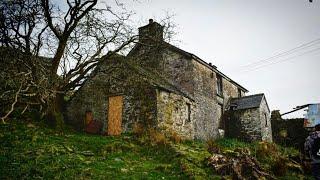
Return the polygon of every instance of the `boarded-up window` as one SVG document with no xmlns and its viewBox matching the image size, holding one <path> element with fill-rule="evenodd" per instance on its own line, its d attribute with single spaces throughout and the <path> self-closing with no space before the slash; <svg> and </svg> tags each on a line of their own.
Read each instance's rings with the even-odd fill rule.
<svg viewBox="0 0 320 180">
<path fill-rule="evenodd" d="M 122 126 L 122 118 L 123 100 L 123 96 L 112 96 L 114 97 L 109 97 L 108 114 L 108 135 L 120 135 L 122 131 L 121 124 Z"/>
</svg>

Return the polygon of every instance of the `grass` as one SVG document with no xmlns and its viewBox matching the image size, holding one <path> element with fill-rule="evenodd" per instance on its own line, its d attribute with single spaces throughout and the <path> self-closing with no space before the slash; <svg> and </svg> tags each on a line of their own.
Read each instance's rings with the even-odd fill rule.
<svg viewBox="0 0 320 180">
<path fill-rule="evenodd" d="M 67 130 L 63 134 L 58 132 L 43 125 L 35 123 L 20 123 L 16 122 L 9 124 L 0 124 L 0 140 L 1 144 L 0 155 L 0 179 L 221 179 L 221 177 L 214 174 L 212 168 L 208 166 L 207 159 L 211 155 L 207 150 L 207 146 L 204 142 L 190 141 L 175 144 L 171 142 L 163 145 L 152 145 L 142 138 L 138 138 L 130 134 L 126 134 L 117 137 L 92 135 Z M 232 151 L 238 148 L 249 148 L 254 155 L 257 151 L 259 144 L 255 143 L 250 144 L 231 139 L 221 139 L 214 142 L 224 151 Z M 286 148 L 278 147 L 282 155 L 291 155 L 299 152 L 294 149 Z M 281 179 L 299 179 L 302 174 L 291 174 L 281 177 Z M 271 162 L 265 159 L 257 159 L 267 167 Z"/>
<path fill-rule="evenodd" d="M 53 130 L 39 126 L 29 125 L 29 127 L 22 124 L 9 124 L 7 125 L 1 125 L 0 138 L 2 147 L 0 151 L 0 179 L 14 179 L 37 178 L 54 179 L 52 178 L 63 179 L 67 178 L 78 179 L 120 179 L 124 178 L 137 179 L 174 179 L 185 178 L 186 176 L 180 169 L 180 164 L 179 159 L 175 159 L 176 152 L 172 149 L 163 147 L 162 148 L 139 144 L 132 136 L 128 135 L 117 137 L 90 135 L 81 133 L 69 132 L 62 134 L 58 134 Z"/>
</svg>

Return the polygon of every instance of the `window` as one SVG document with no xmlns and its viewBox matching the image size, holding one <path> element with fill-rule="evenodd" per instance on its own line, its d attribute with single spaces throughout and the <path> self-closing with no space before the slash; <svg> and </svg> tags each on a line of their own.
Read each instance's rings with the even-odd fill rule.
<svg viewBox="0 0 320 180">
<path fill-rule="evenodd" d="M 241 90 L 242 89 L 238 88 L 238 97 L 242 97 Z"/>
<path fill-rule="evenodd" d="M 265 127 L 268 127 L 268 120 L 267 115 L 268 114 L 264 113 L 265 125 Z"/>
<path fill-rule="evenodd" d="M 211 72 L 211 78 L 214 78 L 214 74 L 215 73 Z"/>
<path fill-rule="evenodd" d="M 191 104 L 187 103 L 186 102 L 187 110 L 187 121 L 185 122 L 191 122 Z"/>
<path fill-rule="evenodd" d="M 222 81 L 222 77 L 221 76 L 217 74 L 216 78 L 217 76 L 217 84 L 216 88 L 218 88 L 216 90 L 218 95 L 221 96 L 223 96 L 223 90 Z"/>
</svg>

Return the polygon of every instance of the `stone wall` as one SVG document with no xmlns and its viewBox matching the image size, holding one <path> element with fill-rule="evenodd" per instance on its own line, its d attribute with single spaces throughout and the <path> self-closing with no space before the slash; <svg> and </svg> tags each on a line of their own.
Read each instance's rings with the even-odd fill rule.
<svg viewBox="0 0 320 180">
<path fill-rule="evenodd" d="M 226 106 L 230 99 L 231 98 L 239 97 L 238 92 L 238 87 L 233 84 L 229 81 L 224 78 L 222 79 L 223 81 L 223 91 L 224 105 Z M 244 96 L 244 93 L 243 94 Z"/>
<path fill-rule="evenodd" d="M 267 104 L 265 97 L 264 97 L 262 101 L 259 109 L 260 115 L 261 128 L 262 140 L 272 142 L 272 128 L 271 124 L 270 111 Z"/>
<path fill-rule="evenodd" d="M 187 92 L 192 96 L 194 95 L 194 86 L 195 80 L 193 76 L 193 69 L 194 67 L 191 60 L 180 54 L 167 49 L 163 51 L 163 57 L 161 61 L 159 69 L 160 69 L 160 73 L 163 75 L 171 82 L 176 86 Z"/>
<path fill-rule="evenodd" d="M 272 142 L 272 130 L 270 116 L 270 112 L 265 98 L 263 98 L 261 103 L 259 107 L 255 108 L 236 110 L 230 110 L 226 113 L 225 117 L 227 133 L 226 131 L 226 136 L 233 138 L 241 139 L 245 141 L 262 141 L 260 140 Z"/>
<path fill-rule="evenodd" d="M 167 80 L 183 91 L 187 92 L 195 101 L 195 105 L 192 111 L 196 120 L 193 122 L 194 136 L 197 139 L 203 139 L 216 138 L 218 135 L 218 129 L 220 128 L 224 129 L 224 123 L 221 118 L 226 105 L 231 97 L 238 97 L 238 87 L 223 77 L 222 79 L 223 87 L 223 97 L 217 96 L 216 87 L 216 80 L 217 72 L 199 62 L 195 59 L 193 59 L 175 51 L 166 48 L 162 51 L 158 51 L 157 53 L 163 53 L 162 58 L 155 58 L 152 60 L 146 60 L 146 62 L 140 64 L 149 68 L 148 63 L 158 64 L 158 67 L 154 69 L 167 79 Z M 142 54 L 143 48 L 133 54 Z M 143 59 L 139 59 L 136 61 L 140 61 Z M 155 63 L 153 61 L 160 61 Z"/>
<path fill-rule="evenodd" d="M 84 121 L 85 112 L 89 110 L 93 112 L 94 119 L 104 123 L 104 130 L 108 129 L 107 128 L 108 100 L 109 96 L 121 95 L 124 97 L 123 104 L 122 123 L 123 127 L 122 126 L 123 131 L 127 131 L 131 129 L 134 121 L 139 121 L 151 125 L 155 125 L 156 119 L 156 93 L 154 88 L 149 85 L 146 81 L 129 68 L 120 60 L 105 61 L 93 74 L 76 93 L 72 99 L 69 102 L 67 106 L 67 123 L 70 124 L 80 130 L 84 127 L 83 119 Z"/>
<path fill-rule="evenodd" d="M 158 127 L 162 130 L 169 132 L 176 132 L 182 137 L 186 139 L 194 139 L 194 130 L 193 123 L 197 120 L 194 118 L 194 114 L 193 110 L 195 109 L 194 103 L 191 100 L 180 95 L 161 90 L 157 90 L 157 115 Z"/>
<path fill-rule="evenodd" d="M 192 62 L 194 67 L 193 71 L 194 85 L 194 97 L 196 105 L 195 113 L 195 117 L 196 121 L 194 122 L 195 132 L 195 139 L 206 139 L 215 138 L 218 136 L 219 116 L 220 114 L 217 112 L 219 111 L 218 104 L 216 97 L 216 74 L 214 73 L 208 68 L 196 61 L 194 59 Z"/>
<path fill-rule="evenodd" d="M 305 150 L 304 149 L 304 143 L 309 134 L 308 130 L 304 128 L 304 119 L 302 118 L 288 119 L 282 119 L 280 115 L 279 111 L 272 111 L 271 119 L 272 127 L 272 131 L 273 141 L 278 144 L 285 146 L 293 147 L 297 148 L 301 151 Z"/>
<path fill-rule="evenodd" d="M 227 129 L 226 135 L 229 137 L 234 138 L 240 139 L 246 141 L 251 141 L 262 140 L 261 127 L 260 115 L 259 108 L 250 108 L 252 109 L 240 110 L 239 110 L 228 112 Z"/>
</svg>

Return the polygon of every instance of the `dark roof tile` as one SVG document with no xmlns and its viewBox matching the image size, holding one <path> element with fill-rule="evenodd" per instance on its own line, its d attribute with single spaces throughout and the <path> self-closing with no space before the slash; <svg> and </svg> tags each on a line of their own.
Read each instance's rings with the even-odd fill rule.
<svg viewBox="0 0 320 180">
<path fill-rule="evenodd" d="M 234 107 L 233 110 L 238 110 L 254 108 L 258 108 L 260 106 L 262 99 L 263 101 L 264 95 L 265 94 L 256 94 L 254 95 L 246 96 L 238 98 L 232 98 L 229 105 Z"/>
</svg>

